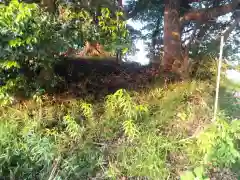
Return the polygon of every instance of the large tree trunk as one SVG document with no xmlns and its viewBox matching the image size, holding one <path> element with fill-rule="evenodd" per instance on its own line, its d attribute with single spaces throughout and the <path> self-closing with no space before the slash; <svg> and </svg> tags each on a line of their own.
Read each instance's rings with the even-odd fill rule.
<svg viewBox="0 0 240 180">
<path fill-rule="evenodd" d="M 179 16 L 180 16 L 179 12 L 180 6 L 180 2 L 177 0 L 165 0 L 164 21 L 164 52 L 163 63 L 163 67 L 165 71 L 176 71 L 176 68 L 179 68 L 181 61 L 182 63 L 181 48 L 181 34 L 180 21 Z M 173 65 L 176 61 L 177 63 L 174 69 L 173 70 Z"/>
<path fill-rule="evenodd" d="M 47 11 L 51 13 L 55 13 L 57 8 L 56 5 L 56 4 L 55 0 L 42 0 L 41 3 L 41 7 L 45 8 L 46 10 Z"/>
</svg>

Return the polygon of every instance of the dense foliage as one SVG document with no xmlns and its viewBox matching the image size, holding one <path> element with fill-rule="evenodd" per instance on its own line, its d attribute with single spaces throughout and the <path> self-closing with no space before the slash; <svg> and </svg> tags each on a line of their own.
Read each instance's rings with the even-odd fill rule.
<svg viewBox="0 0 240 180">
<path fill-rule="evenodd" d="M 183 19 L 191 14 L 189 18 L 193 17 L 193 20 L 188 20 L 184 21 L 180 20 L 180 36 L 182 48 L 189 47 L 190 56 L 194 58 L 202 53 L 217 57 L 219 52 L 220 40 L 220 35 L 229 28 L 232 28 L 230 36 L 227 40 L 225 46 L 223 53 L 224 58 L 234 61 L 239 61 L 239 39 L 234 37 L 239 37 L 239 30 L 238 26 L 231 26 L 234 24 L 239 24 L 239 5 L 227 13 L 223 7 L 232 3 L 235 4 L 240 3 L 236 0 L 210 0 L 206 1 L 190 0 L 186 0 L 184 1 L 179 1 L 180 6 L 179 9 L 179 16 L 176 15 L 175 19 Z M 171 24 L 171 22 L 164 22 L 165 15 L 164 12 L 166 5 L 175 2 L 170 0 L 165 1 L 161 0 L 129 0 L 125 8 L 128 13 L 128 16 L 137 22 L 140 21 L 142 25 L 142 30 L 145 41 L 147 44 L 149 55 L 154 62 L 155 55 L 158 59 L 156 61 L 161 61 L 164 49 L 163 44 L 164 46 L 164 27 L 167 23 Z M 201 19 L 202 14 L 206 14 L 205 19 Z M 175 20 L 175 24 L 179 23 Z M 218 12 L 217 14 L 213 12 Z"/>
<path fill-rule="evenodd" d="M 219 40 L 213 41 L 207 35 L 214 34 L 217 28 L 224 29 L 223 24 L 203 28 L 208 29 L 200 39 L 205 39 L 199 45 L 191 47 L 191 61 L 189 69 L 191 79 L 179 82 L 179 77 L 169 72 L 165 73 L 151 66 L 141 67 L 135 64 L 119 64 L 115 62 L 99 61 L 103 64 L 98 72 L 92 65 L 80 72 L 77 65 L 81 60 L 63 59 L 61 55 L 69 49 L 83 49 L 86 41 L 99 43 L 109 52 L 116 54 L 120 49 L 122 53 L 129 53 L 133 39 L 140 35 L 132 28 L 126 26 L 125 15 L 112 1 L 83 1 L 76 2 L 72 0 L 72 5 L 65 1 L 59 1 L 56 7 L 51 7 L 55 12 L 45 10 L 42 6 L 35 3 L 26 3 L 13 0 L 0 6 L 0 165 L 0 178 L 11 179 L 37 180 L 84 179 L 126 179 L 130 177 L 145 177 L 152 179 L 208 180 L 209 178 L 234 180 L 240 177 L 240 153 L 239 149 L 240 131 L 240 100 L 233 96 L 233 92 L 239 90 L 239 86 L 230 82 L 223 78 L 221 82 L 218 119 L 212 123 L 213 107 L 215 88 L 214 84 L 217 70 L 216 60 L 217 52 L 214 44 Z M 161 42 L 163 35 L 163 12 L 164 4 L 162 0 L 155 0 L 151 1 L 139 0 L 129 4 L 138 11 L 132 11 L 132 17 L 148 22 L 146 29 L 154 31 L 146 39 L 151 38 Z M 61 79 L 54 73 L 56 66 L 66 75 L 72 74 L 63 84 L 68 91 L 60 94 L 53 94 L 44 87 L 48 86 L 57 88 Z M 232 55 L 237 54 L 227 45 L 226 53 Z M 13 101 L 22 95 L 31 95 L 29 100 L 25 98 Z M 92 97 L 89 89 L 99 95 L 99 99 Z M 181 4 L 181 15 L 186 12 Z M 83 95 L 81 97 L 72 95 L 76 92 Z M 224 73 L 227 66 L 224 62 L 223 67 Z M 151 51 L 155 53 L 154 48 L 150 47 Z M 104 96 L 106 88 L 108 96 Z M 191 6 L 198 8 L 195 3 Z M 205 6 L 212 7 L 211 3 Z M 79 77 L 84 78 L 79 81 Z"/>
<path fill-rule="evenodd" d="M 59 16 L 55 16 L 40 9 L 38 5 L 34 4 L 19 3 L 17 0 L 13 0 L 7 5 L 1 5 L 0 14 L 0 26 L 1 30 L 0 35 L 0 54 L 1 66 L 0 71 L 1 75 L 0 80 L 2 87 L 0 88 L 2 99 L 6 98 L 8 93 L 13 93 L 10 91 L 24 88 L 28 88 L 24 82 L 27 79 L 23 77 L 23 72 L 28 78 L 31 77 L 37 78 L 30 72 L 35 72 L 42 68 L 50 70 L 54 64 L 58 62 L 60 54 L 64 52 L 69 48 L 83 48 L 85 41 L 99 41 L 109 52 L 115 52 L 117 48 L 121 48 L 124 54 L 127 51 L 129 42 L 129 35 L 124 21 L 120 19 L 123 14 L 120 12 L 116 12 L 115 14 L 117 18 L 112 18 L 109 10 L 105 8 L 101 8 L 101 16 L 98 17 L 98 24 L 95 24 L 89 13 L 87 11 L 83 10 L 76 12 L 72 12 L 70 8 L 64 8 Z"/>
<path fill-rule="evenodd" d="M 205 81 L 171 85 L 168 89 L 157 88 L 140 93 L 133 94 L 124 90 L 120 90 L 106 98 L 104 104 L 90 104 L 83 100 L 73 100 L 69 103 L 62 102 L 51 104 L 46 96 L 36 96 L 35 101 L 29 101 L 28 104 L 1 109 L 0 134 L 0 150 L 1 156 L 0 175 L 8 178 L 35 179 L 86 179 L 90 178 L 105 179 L 114 179 L 122 177 L 147 177 L 151 179 L 174 179 L 180 176 L 184 180 L 193 180 L 195 176 L 199 178 L 210 177 L 220 178 L 219 176 L 235 179 L 234 169 L 238 167 L 240 153 L 236 145 L 239 139 L 240 127 L 239 120 L 230 120 L 235 117 L 222 115 L 215 123 L 211 123 L 212 112 L 211 107 L 213 86 Z M 227 174 L 222 176 L 220 172 L 227 169 Z M 239 105 L 229 104 L 227 108 Z M 226 110 L 221 106 L 223 112 Z"/>
</svg>

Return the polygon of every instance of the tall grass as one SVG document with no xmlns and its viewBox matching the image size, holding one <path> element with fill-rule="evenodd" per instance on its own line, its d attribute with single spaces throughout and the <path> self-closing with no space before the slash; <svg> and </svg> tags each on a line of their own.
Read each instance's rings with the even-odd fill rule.
<svg viewBox="0 0 240 180">
<path fill-rule="evenodd" d="M 189 176 L 196 176 L 195 171 L 202 176 L 211 176 L 211 168 L 233 168 L 239 163 L 239 151 L 237 145 L 240 135 L 240 124 L 237 120 L 231 121 L 223 115 L 215 124 L 211 123 L 212 113 L 212 97 L 214 89 L 210 83 L 195 81 L 170 85 L 167 89 L 156 88 L 138 93 L 131 93 L 124 90 L 120 90 L 113 94 L 108 96 L 102 104 L 90 104 L 83 100 L 72 100 L 68 102 L 53 104 L 46 101 L 41 96 L 34 98 L 38 101 L 30 101 L 25 104 L 2 108 L 0 110 L 0 175 L 9 179 L 91 179 L 116 179 L 124 177 L 147 177 L 151 179 L 176 179 L 181 176 L 186 179 L 186 171 Z"/>
</svg>

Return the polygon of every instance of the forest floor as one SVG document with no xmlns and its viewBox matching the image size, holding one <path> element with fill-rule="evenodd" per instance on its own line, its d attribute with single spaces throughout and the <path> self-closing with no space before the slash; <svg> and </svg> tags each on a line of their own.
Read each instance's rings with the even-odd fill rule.
<svg viewBox="0 0 240 180">
<path fill-rule="evenodd" d="M 215 82 L 208 80 L 191 80 L 183 82 L 178 81 L 171 75 L 159 76 L 159 72 L 155 72 L 154 68 L 142 68 L 134 66 L 135 72 L 126 69 L 120 73 L 116 70 L 109 76 L 99 76 L 104 73 L 109 74 L 108 69 L 100 69 L 98 74 L 90 64 L 82 69 L 88 71 L 87 66 L 95 72 L 93 79 L 83 77 L 81 82 L 77 83 L 73 81 L 68 83 L 67 92 L 62 92 L 56 96 L 44 93 L 34 96 L 34 100 L 26 100 L 11 106 L 0 108 L 0 175 L 6 179 L 42 179 L 46 180 L 65 179 L 69 180 L 82 179 L 118 179 L 122 180 L 131 179 L 147 179 L 166 180 L 173 179 L 194 180 L 194 177 L 202 178 L 235 180 L 240 176 L 239 167 L 240 150 L 234 145 L 239 142 L 240 122 L 233 119 L 240 119 L 240 107 L 239 100 L 233 97 L 232 90 L 226 80 L 221 83 L 221 95 L 219 99 L 219 119 L 212 123 L 215 86 Z M 77 76 L 73 73 L 77 80 L 81 75 Z M 63 76 L 67 72 L 62 72 Z"/>
</svg>

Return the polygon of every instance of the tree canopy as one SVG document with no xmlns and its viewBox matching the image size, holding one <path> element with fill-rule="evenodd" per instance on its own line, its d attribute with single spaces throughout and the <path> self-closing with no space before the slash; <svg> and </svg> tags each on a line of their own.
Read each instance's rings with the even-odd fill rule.
<svg viewBox="0 0 240 180">
<path fill-rule="evenodd" d="M 240 22 L 239 8 L 240 0 L 191 0 L 187 1 L 155 0 L 138 0 L 136 1 L 128 1 L 128 5 L 126 7 L 127 17 L 135 20 L 139 20 L 147 25 L 143 28 L 148 31 L 147 38 L 152 39 L 150 44 L 153 54 L 156 55 L 154 49 L 157 49 L 158 54 L 160 53 L 159 48 L 164 48 L 164 64 L 169 64 L 171 70 L 173 62 L 176 62 L 171 58 L 175 58 L 183 60 L 182 54 L 184 48 L 188 48 L 191 57 L 195 57 L 200 53 L 204 54 L 209 53 L 214 54 L 216 57 L 218 50 L 218 45 L 221 33 L 225 30 L 229 28 L 225 33 L 226 47 L 224 51 L 226 55 L 236 60 L 236 56 L 231 56 L 239 54 L 239 38 L 232 38 L 239 36 L 239 20 Z M 228 18 L 221 18 L 225 15 L 228 15 Z"/>
</svg>

